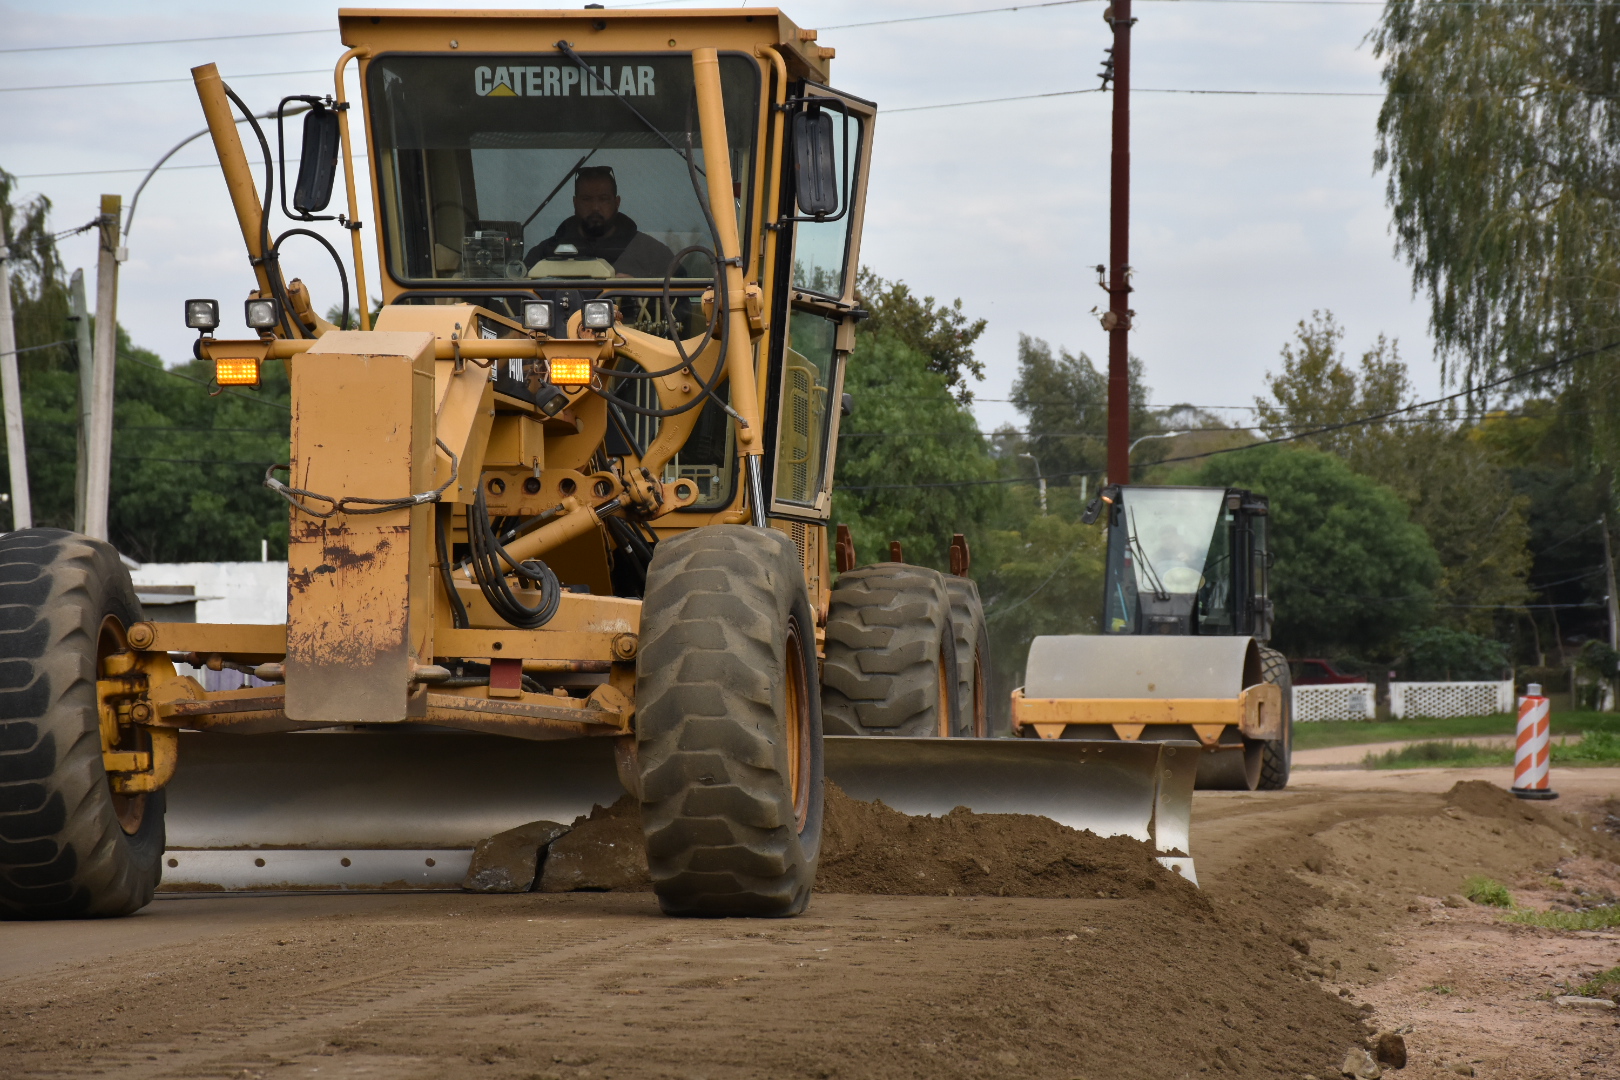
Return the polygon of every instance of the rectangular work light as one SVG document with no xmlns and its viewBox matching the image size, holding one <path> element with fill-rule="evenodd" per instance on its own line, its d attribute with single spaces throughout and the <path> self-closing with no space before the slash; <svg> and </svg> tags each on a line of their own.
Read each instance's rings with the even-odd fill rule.
<svg viewBox="0 0 1620 1080">
<path fill-rule="evenodd" d="M 217 300 L 207 299 L 191 299 L 184 302 L 185 322 L 187 328 L 207 333 L 215 330 L 219 324 L 219 306 Z"/>
<path fill-rule="evenodd" d="M 260 363 L 257 359 L 219 358 L 215 360 L 215 380 L 219 386 L 257 386 L 260 382 Z"/>
<path fill-rule="evenodd" d="M 555 384 L 563 386 L 579 386 L 588 385 L 592 378 L 592 362 L 588 359 L 563 358 L 550 360 L 550 380 Z"/>
<path fill-rule="evenodd" d="M 551 329 L 553 320 L 553 305 L 547 301 L 525 301 L 523 305 L 523 324 L 525 329 L 546 331 Z"/>
<path fill-rule="evenodd" d="M 257 330 L 267 330 L 276 328 L 282 321 L 279 301 L 273 298 L 252 298 L 245 301 L 245 321 L 250 328 Z"/>
<path fill-rule="evenodd" d="M 582 321 L 585 328 L 592 330 L 601 330 L 610 329 L 614 322 L 614 303 L 609 300 L 593 300 L 585 302 L 582 306 Z"/>
</svg>

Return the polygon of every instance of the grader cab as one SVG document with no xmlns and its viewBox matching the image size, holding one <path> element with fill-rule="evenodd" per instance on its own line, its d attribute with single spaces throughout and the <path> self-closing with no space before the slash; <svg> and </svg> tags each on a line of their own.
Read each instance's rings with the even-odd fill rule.
<svg viewBox="0 0 1620 1080">
<path fill-rule="evenodd" d="M 949 575 L 895 561 L 860 567 L 844 539 L 834 586 L 828 532 L 842 387 L 861 316 L 854 290 L 876 106 L 829 86 L 830 49 L 774 11 L 344 12 L 333 93 L 306 96 L 297 176 L 285 174 L 281 116 L 269 132 L 210 64 L 193 72 L 257 283 L 243 309 L 255 337 L 226 339 L 216 300 L 188 300 L 185 315 L 222 388 L 257 386 L 267 365 L 286 364 L 291 392 L 290 460 L 267 464 L 265 497 L 286 500 L 290 526 L 285 626 L 148 622 L 111 547 L 54 529 L 0 537 L 0 632 L 10 640 L 0 727 L 0 911 L 13 918 L 125 914 L 147 903 L 159 881 L 208 888 L 455 887 L 477 840 L 539 819 L 562 821 L 631 793 L 639 800 L 651 877 L 664 910 L 679 915 L 790 915 L 808 903 L 819 853 L 824 777 L 911 812 L 1022 810 L 1147 841 L 1184 863 L 1191 773 L 1169 744 L 1041 744 L 985 737 L 988 637 L 963 542 Z M 283 271 L 290 239 L 326 241 L 306 223 L 336 220 L 352 237 L 338 324 L 322 318 L 306 286 Z M 383 309 L 370 318 L 361 240 L 375 236 Z M 206 690 L 193 668 L 241 671 L 241 689 Z M 261 185 L 237 131 L 241 123 L 264 160 Z M 356 187 L 369 176 L 374 220 L 364 220 Z M 355 66 L 361 100 L 343 93 Z M 345 211 L 328 210 L 341 180 Z"/>
</svg>

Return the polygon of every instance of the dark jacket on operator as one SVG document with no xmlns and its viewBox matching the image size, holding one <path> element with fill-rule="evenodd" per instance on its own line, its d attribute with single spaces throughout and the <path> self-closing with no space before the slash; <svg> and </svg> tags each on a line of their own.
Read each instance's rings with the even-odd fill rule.
<svg viewBox="0 0 1620 1080">
<path fill-rule="evenodd" d="M 637 278 L 663 278 L 673 258 L 672 250 L 659 241 L 638 231 L 636 223 L 625 214 L 619 213 L 608 223 L 608 227 L 601 236 L 591 237 L 584 232 L 579 217 L 570 216 L 559 225 L 555 234 L 538 244 L 527 253 L 526 264 L 532 266 L 539 260 L 550 258 L 560 244 L 572 244 L 583 258 L 600 258 L 610 263 L 619 274 Z"/>
</svg>

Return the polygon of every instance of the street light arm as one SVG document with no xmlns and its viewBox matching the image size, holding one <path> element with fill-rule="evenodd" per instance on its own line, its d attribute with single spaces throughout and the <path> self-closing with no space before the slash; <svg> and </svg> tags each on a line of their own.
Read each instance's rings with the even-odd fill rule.
<svg viewBox="0 0 1620 1080">
<path fill-rule="evenodd" d="M 124 227 L 123 234 L 126 244 L 140 196 L 149 182 L 160 168 L 180 150 L 197 139 L 208 134 L 210 130 L 206 128 L 183 139 L 164 154 L 145 175 L 133 195 Z M 288 116 L 296 115 L 309 110 L 309 105 L 302 105 L 289 109 L 281 115 Z M 267 119 L 276 117 L 276 110 L 270 110 L 256 115 L 255 119 Z M 246 118 L 241 118 L 236 123 L 244 123 Z"/>
<path fill-rule="evenodd" d="M 1190 432 L 1180 430 L 1150 434 L 1142 436 L 1131 442 L 1127 450 L 1127 457 L 1142 442 L 1152 439 L 1173 437 L 1181 434 L 1185 434 Z"/>
</svg>

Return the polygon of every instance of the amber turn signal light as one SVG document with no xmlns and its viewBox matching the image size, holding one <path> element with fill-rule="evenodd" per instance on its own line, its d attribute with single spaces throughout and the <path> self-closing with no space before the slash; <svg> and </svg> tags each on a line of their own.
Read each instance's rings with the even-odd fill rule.
<svg viewBox="0 0 1620 1080">
<path fill-rule="evenodd" d="M 215 380 L 219 386 L 257 386 L 260 382 L 260 362 L 255 359 L 230 359 L 220 358 L 215 360 Z"/>
<path fill-rule="evenodd" d="M 592 376 L 592 362 L 587 359 L 552 359 L 550 363 L 551 383 L 564 386 L 581 386 L 590 384 Z"/>
</svg>

